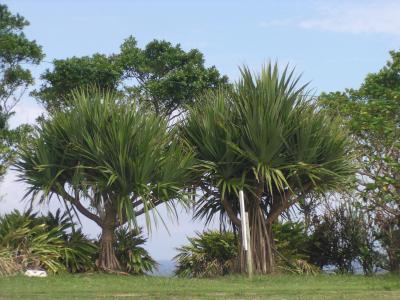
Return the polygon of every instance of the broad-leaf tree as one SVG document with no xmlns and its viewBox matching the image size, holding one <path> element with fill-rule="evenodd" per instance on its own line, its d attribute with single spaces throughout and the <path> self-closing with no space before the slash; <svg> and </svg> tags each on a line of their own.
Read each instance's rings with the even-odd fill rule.
<svg viewBox="0 0 400 300">
<path fill-rule="evenodd" d="M 400 166 L 400 52 L 391 51 L 391 59 L 380 71 L 368 75 L 359 89 L 349 89 L 344 92 L 338 92 L 320 95 L 319 101 L 331 115 L 340 115 L 348 127 L 352 136 L 356 143 L 355 156 L 358 162 L 357 188 L 360 196 L 364 201 L 364 209 L 376 211 L 376 223 L 380 228 L 381 240 L 388 253 L 389 259 L 389 268 L 393 271 L 400 271 Z"/>
<path fill-rule="evenodd" d="M 189 171 L 192 161 L 192 154 L 180 147 L 180 143 L 174 134 L 167 130 L 167 121 L 151 112 L 137 110 L 133 105 L 122 102 L 114 92 L 96 92 L 75 92 L 69 100 L 74 105 L 65 112 L 57 112 L 48 120 L 41 123 L 37 129 L 36 138 L 30 143 L 22 148 L 17 166 L 21 178 L 29 187 L 28 194 L 42 202 L 57 201 L 57 195 L 70 208 L 79 212 L 101 227 L 102 233 L 100 244 L 99 268 L 106 270 L 119 270 L 120 265 L 113 249 L 116 229 L 125 224 L 137 225 L 137 217 L 144 214 L 149 227 L 152 215 L 156 220 L 157 214 L 156 207 L 164 203 L 174 213 L 174 206 L 178 201 L 182 204 L 188 203 L 189 198 L 183 189 L 187 181 L 190 181 Z"/>
<path fill-rule="evenodd" d="M 58 60 L 54 60 L 54 68 L 43 73 L 41 77 L 43 81 L 41 88 L 32 94 L 50 111 L 61 109 L 69 106 L 67 95 L 74 89 L 94 85 L 100 88 L 117 90 L 122 93 L 130 96 L 128 100 L 134 99 L 144 105 L 151 108 L 158 114 L 172 119 L 184 111 L 186 105 L 192 104 L 197 96 L 206 90 L 227 84 L 227 76 L 221 76 L 215 67 L 205 67 L 203 54 L 196 49 L 185 52 L 179 45 L 175 45 L 163 40 L 154 40 L 146 45 L 143 49 L 139 48 L 136 41 L 132 36 L 123 42 L 120 48 L 120 52 L 109 56 L 98 54 L 92 56 L 76 57 Z"/>
<path fill-rule="evenodd" d="M 218 70 L 213 66 L 208 68 L 204 66 L 204 60 L 203 55 L 198 49 L 193 49 L 187 52 L 183 50 L 179 44 L 173 45 L 169 42 L 162 40 L 154 40 L 146 45 L 144 49 L 138 48 L 136 40 L 130 36 L 121 46 L 121 52 L 118 58 L 119 63 L 124 72 L 124 78 L 137 81 L 137 85 L 128 87 L 128 91 L 137 97 L 143 102 L 151 107 L 156 113 L 173 118 L 183 112 L 186 106 L 193 104 L 197 96 L 209 89 L 214 89 L 227 84 L 227 76 L 221 76 Z"/>
<path fill-rule="evenodd" d="M 24 35 L 23 29 L 30 24 L 25 18 L 18 14 L 14 15 L 9 11 L 7 6 L 0 4 L 0 176 L 2 176 L 12 161 L 15 155 L 15 145 L 22 132 L 26 130 L 26 126 L 17 130 L 10 130 L 8 127 L 8 120 L 13 113 L 13 109 L 19 101 L 26 90 L 33 82 L 33 78 L 30 71 L 26 66 L 30 64 L 36 65 L 39 64 L 43 57 L 42 49 L 34 40 L 30 40 Z"/>
<path fill-rule="evenodd" d="M 347 134 L 337 122 L 318 110 L 307 98 L 306 86 L 298 86 L 299 79 L 286 69 L 280 75 L 276 66 L 268 64 L 259 75 L 254 75 L 246 68 L 241 70 L 242 77 L 235 87 L 233 92 L 223 90 L 209 94 L 199 100 L 200 104 L 192 109 L 182 127 L 183 136 L 196 153 L 199 165 L 203 170 L 199 178 L 199 185 L 204 192 L 197 204 L 197 216 L 209 220 L 217 214 L 222 214 L 222 220 L 226 220 L 237 229 L 242 225 L 239 214 L 238 191 L 244 188 L 245 196 L 245 204 L 249 217 L 251 240 L 251 252 L 256 273 L 270 273 L 274 271 L 273 241 L 271 227 L 280 215 L 309 194 L 340 189 L 352 173 L 351 160 L 346 154 L 349 143 Z"/>
<path fill-rule="evenodd" d="M 9 11 L 6 5 L 0 5 L 0 99 L 1 113 L 6 114 L 10 113 L 15 105 L 19 100 L 29 85 L 33 84 L 33 78 L 30 70 L 26 68 L 26 64 L 39 64 L 43 57 L 42 48 L 34 41 L 27 39 L 22 30 L 30 24 L 26 19 L 18 14 L 14 15 Z"/>
<path fill-rule="evenodd" d="M 72 105 L 69 101 L 71 92 L 79 88 L 85 88 L 94 86 L 102 90 L 117 90 L 122 80 L 122 69 L 116 63 L 114 58 L 99 54 L 95 54 L 92 56 L 74 57 L 65 59 L 55 59 L 53 62 L 53 70 L 47 69 L 41 76 L 43 82 L 39 91 L 32 92 L 32 95 L 36 97 L 44 106 L 49 112 L 53 112 L 65 109 Z"/>
</svg>

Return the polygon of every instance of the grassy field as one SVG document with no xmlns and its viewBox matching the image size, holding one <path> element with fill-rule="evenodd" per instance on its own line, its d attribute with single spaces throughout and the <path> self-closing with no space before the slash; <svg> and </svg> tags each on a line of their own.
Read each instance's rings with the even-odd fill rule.
<svg viewBox="0 0 400 300">
<path fill-rule="evenodd" d="M 273 276 L 257 277 L 251 280 L 236 276 L 213 279 L 188 279 L 153 277 L 131 277 L 95 274 L 97 275 L 62 275 L 45 278 L 35 278 L 19 277 L 0 278 L 0 299 L 150 299 L 373 299 L 377 300 L 386 299 L 400 299 L 400 277 L 392 276 L 379 276 L 375 277 L 322 275 L 316 276 Z"/>
</svg>

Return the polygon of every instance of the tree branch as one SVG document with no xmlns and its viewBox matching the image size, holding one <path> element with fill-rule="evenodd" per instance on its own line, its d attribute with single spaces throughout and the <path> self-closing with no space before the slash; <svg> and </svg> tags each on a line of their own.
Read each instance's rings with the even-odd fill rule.
<svg viewBox="0 0 400 300">
<path fill-rule="evenodd" d="M 290 201 L 290 199 L 292 195 L 293 194 L 291 190 L 287 190 L 279 197 L 281 201 L 273 201 L 270 211 L 267 215 L 267 221 L 266 219 L 267 224 L 271 225 L 282 213 L 288 209 L 299 200 L 300 196 L 305 195 L 309 192 L 311 187 L 311 183 L 307 183 L 302 189 L 302 193 L 294 200 L 296 201 Z"/>
<path fill-rule="evenodd" d="M 240 228 L 241 226 L 241 221 L 237 216 L 235 212 L 233 210 L 231 205 L 228 200 L 224 197 L 221 197 L 221 202 L 224 208 L 230 219 L 234 225 Z"/>
<path fill-rule="evenodd" d="M 60 188 L 58 192 L 60 195 L 62 197 L 68 201 L 77 208 L 78 211 L 82 214 L 88 218 L 93 221 L 101 227 L 102 227 L 103 223 L 100 217 L 92 213 L 83 206 L 79 199 L 79 197 L 76 193 L 75 197 L 73 197 L 68 193 L 66 192 L 64 188 Z"/>
<path fill-rule="evenodd" d="M 135 212 L 135 217 L 139 216 L 146 212 L 146 210 L 144 206 L 143 208 Z M 165 201 L 160 200 L 156 200 L 152 205 L 152 209 L 153 208 L 165 202 Z"/>
</svg>

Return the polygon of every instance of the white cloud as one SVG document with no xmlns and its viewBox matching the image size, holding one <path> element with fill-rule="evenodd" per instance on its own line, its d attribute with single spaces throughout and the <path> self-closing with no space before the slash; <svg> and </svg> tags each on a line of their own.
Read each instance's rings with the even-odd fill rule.
<svg viewBox="0 0 400 300">
<path fill-rule="evenodd" d="M 302 20 L 297 24 L 302 28 L 309 29 L 315 29 L 325 31 L 343 32 L 357 34 L 381 34 L 400 35 L 400 2 L 396 2 L 386 3 L 382 1 L 379 5 L 375 4 L 346 4 L 339 6 L 330 6 L 319 9 L 319 16 Z"/>
<path fill-rule="evenodd" d="M 372 2 L 368 1 L 354 2 L 339 2 L 334 5 L 319 1 L 314 3 L 314 7 L 311 11 L 311 17 L 295 17 L 291 19 L 278 19 L 259 22 L 258 26 L 263 28 L 278 27 L 298 27 L 304 29 L 326 31 L 338 32 L 356 34 L 375 34 L 400 35 L 400 1 L 386 1 Z"/>
</svg>

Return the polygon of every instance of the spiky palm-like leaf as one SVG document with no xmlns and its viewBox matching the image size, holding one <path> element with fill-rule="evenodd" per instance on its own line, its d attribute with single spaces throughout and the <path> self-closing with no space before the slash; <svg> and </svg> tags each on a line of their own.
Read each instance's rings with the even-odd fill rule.
<svg viewBox="0 0 400 300">
<path fill-rule="evenodd" d="M 154 208 L 165 203 L 171 212 L 175 213 L 175 200 L 186 206 L 190 199 L 184 191 L 185 184 L 191 181 L 189 170 L 192 162 L 192 154 L 182 147 L 174 133 L 167 130 L 167 122 L 153 113 L 137 109 L 136 107 L 120 100 L 116 94 L 110 92 L 90 91 L 75 92 L 70 100 L 72 108 L 68 111 L 55 113 L 50 120 L 42 122 L 32 143 L 21 150 L 20 159 L 16 165 L 21 180 L 28 184 L 29 188 L 27 195 L 40 196 L 39 201 L 50 201 L 52 195 L 57 195 L 73 210 L 78 211 L 98 224 L 102 229 L 105 243 L 101 248 L 111 252 L 112 236 L 115 228 L 128 222 L 136 225 L 136 216 L 145 214 L 147 227 L 151 226 L 151 216 L 157 221 L 158 213 Z M 108 259 L 100 259 L 106 269 L 115 269 L 119 267 L 114 255 L 104 254 Z"/>
<path fill-rule="evenodd" d="M 50 121 L 44 121 L 37 130 L 37 137 L 32 144 L 21 150 L 21 158 L 16 166 L 20 174 L 20 179 L 29 185 L 28 194 L 35 196 L 43 192 L 42 202 L 53 193 L 65 196 L 63 192 L 71 188 L 89 201 L 92 208 L 101 210 L 103 195 L 112 198 L 120 215 L 134 221 L 135 206 L 139 206 L 135 200 L 139 201 L 143 209 L 147 212 L 161 201 L 168 200 L 178 197 L 185 199 L 180 193 L 187 174 L 187 169 L 191 156 L 184 152 L 168 131 L 166 121 L 149 112 L 136 110 L 134 106 L 118 103 L 118 96 L 110 92 L 101 93 L 77 92 L 71 100 L 74 108 L 65 113 L 57 113 Z"/>
<path fill-rule="evenodd" d="M 124 267 L 127 272 L 131 274 L 144 274 L 148 272 L 152 272 L 153 270 L 157 269 L 158 264 L 142 246 L 147 240 L 147 239 L 143 237 L 141 229 L 131 229 L 125 226 L 126 227 L 121 227 L 116 230 L 116 238 L 114 244 L 116 254 L 120 262 Z"/>
<path fill-rule="evenodd" d="M 354 171 L 347 153 L 350 144 L 347 133 L 336 120 L 330 118 L 316 107 L 309 99 L 307 95 L 306 85 L 299 85 L 300 78 L 287 68 L 280 74 L 277 65 L 268 64 L 259 75 L 254 75 L 246 68 L 241 69 L 242 77 L 236 85 L 233 92 L 223 90 L 208 94 L 198 101 L 199 105 L 191 109 L 188 117 L 181 128 L 187 143 L 196 153 L 201 168 L 199 185 L 203 190 L 203 195 L 197 205 L 196 217 L 205 217 L 208 222 L 217 213 L 229 216 L 228 220 L 236 226 L 240 225 L 237 193 L 239 189 L 244 189 L 250 218 L 250 226 L 259 227 L 250 230 L 265 233 L 274 220 L 283 212 L 311 191 L 320 192 L 339 189 L 345 186 Z M 255 247 L 261 246 L 258 250 L 254 249 L 255 257 L 265 257 L 264 246 L 272 238 L 254 236 Z M 266 263 L 262 263 L 256 268 L 261 268 L 260 272 L 267 272 Z"/>
<path fill-rule="evenodd" d="M 199 105 L 191 110 L 182 130 L 187 142 L 196 151 L 205 180 L 201 183 L 210 189 L 205 189 L 206 195 L 220 199 L 226 192 L 230 199 L 234 197 L 228 193 L 235 193 L 242 187 L 254 194 L 261 183 L 262 195 L 271 205 L 271 196 L 290 190 L 294 193 L 300 193 L 305 186 L 322 191 L 341 188 L 353 173 L 351 162 L 346 152 L 350 144 L 347 134 L 337 121 L 332 119 L 318 109 L 307 97 L 306 85 L 298 87 L 299 77 L 295 77 L 287 68 L 279 75 L 277 65 L 268 64 L 259 75 L 255 76 L 246 67 L 241 70 L 242 76 L 233 93 L 223 90 L 208 94 L 202 98 Z M 204 211 L 198 211 L 198 216 L 204 216 Z"/>
<path fill-rule="evenodd" d="M 177 267 L 175 271 L 176 275 L 182 277 L 211 277 L 225 275 L 234 272 L 236 263 L 235 263 L 238 252 L 238 248 L 237 237 L 231 232 L 206 231 L 202 233 L 197 233 L 197 237 L 188 238 L 190 244 L 177 248 L 179 254 L 174 257 L 174 259 L 177 263 Z"/>
<path fill-rule="evenodd" d="M 8 253 L 8 257 L 14 264 L 19 266 L 19 271 L 29 267 L 34 268 L 43 268 L 51 272 L 57 272 L 66 269 L 61 260 L 65 246 L 62 236 L 62 228 L 59 227 L 49 228 L 44 224 L 33 224 L 30 214 L 23 214 L 15 211 L 0 218 L 0 250 L 3 254 Z"/>
</svg>

